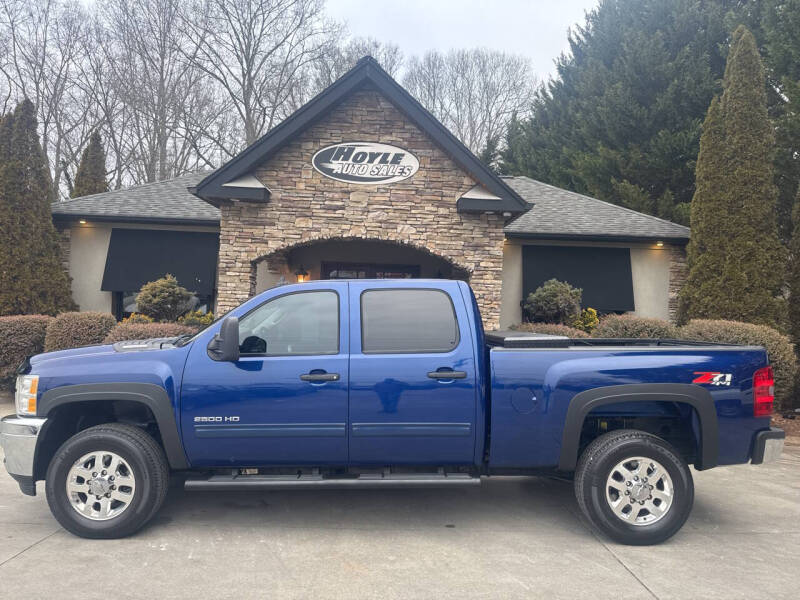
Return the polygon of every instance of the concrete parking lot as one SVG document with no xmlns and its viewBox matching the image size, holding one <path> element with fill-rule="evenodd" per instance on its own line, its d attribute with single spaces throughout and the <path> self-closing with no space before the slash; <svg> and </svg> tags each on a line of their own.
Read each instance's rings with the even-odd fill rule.
<svg viewBox="0 0 800 600">
<path fill-rule="evenodd" d="M 140 534 L 125 540 L 97 541 L 78 539 L 60 528 L 48 510 L 41 483 L 36 498 L 24 497 L 4 469 L 0 474 L 0 589 L 3 597 L 62 598 L 540 598 L 798 598 L 800 561 L 800 446 L 789 446 L 779 462 L 759 467 L 743 465 L 694 474 L 697 491 L 694 512 L 683 530 L 669 542 L 656 547 L 625 547 L 597 537 L 580 518 L 569 483 L 543 478 L 494 478 L 479 487 L 460 490 L 336 490 L 257 493 L 187 492 L 173 488 L 159 515 Z M 10 404 L 0 404 L 0 415 L 14 412 Z"/>
</svg>

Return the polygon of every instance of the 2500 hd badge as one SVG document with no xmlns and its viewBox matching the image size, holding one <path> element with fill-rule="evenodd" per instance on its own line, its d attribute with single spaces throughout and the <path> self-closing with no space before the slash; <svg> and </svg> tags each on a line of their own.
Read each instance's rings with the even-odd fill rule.
<svg viewBox="0 0 800 600">
<path fill-rule="evenodd" d="M 372 185 L 394 183 L 411 177 L 418 171 L 419 163 L 418 158 L 403 148 L 385 144 L 370 142 L 348 142 L 328 146 L 318 151 L 312 158 L 313 168 L 326 177 L 348 183 Z"/>
</svg>

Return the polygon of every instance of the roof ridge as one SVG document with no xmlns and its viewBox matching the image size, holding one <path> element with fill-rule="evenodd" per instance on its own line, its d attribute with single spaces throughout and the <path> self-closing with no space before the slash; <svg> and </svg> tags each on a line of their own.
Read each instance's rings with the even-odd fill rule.
<svg viewBox="0 0 800 600">
<path fill-rule="evenodd" d="M 64 200 L 58 200 L 52 203 L 55 206 L 67 204 L 76 201 L 89 199 L 108 194 L 114 194 L 120 192 L 128 192 L 161 184 L 172 182 L 183 178 L 202 173 L 207 171 L 211 172 L 215 169 L 204 169 L 190 172 L 167 179 L 128 186 L 103 192 L 81 196 L 74 198 L 68 198 Z"/>
<path fill-rule="evenodd" d="M 513 176 L 515 178 L 523 178 L 535 183 L 557 190 L 570 193 L 580 197 L 606 205 L 615 208 L 619 209 L 662 223 L 683 228 L 689 230 L 689 227 L 652 215 L 631 209 L 625 206 L 619 205 L 570 190 L 568 190 L 537 180 L 525 175 Z"/>
</svg>

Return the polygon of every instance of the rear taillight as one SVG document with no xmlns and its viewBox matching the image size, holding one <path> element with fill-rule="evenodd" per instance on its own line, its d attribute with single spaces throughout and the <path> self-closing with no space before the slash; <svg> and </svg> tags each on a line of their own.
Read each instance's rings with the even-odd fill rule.
<svg viewBox="0 0 800 600">
<path fill-rule="evenodd" d="M 765 367 L 756 371 L 753 378 L 754 402 L 753 412 L 755 417 L 762 417 L 769 416 L 773 413 L 774 395 L 774 375 L 772 367 Z"/>
</svg>

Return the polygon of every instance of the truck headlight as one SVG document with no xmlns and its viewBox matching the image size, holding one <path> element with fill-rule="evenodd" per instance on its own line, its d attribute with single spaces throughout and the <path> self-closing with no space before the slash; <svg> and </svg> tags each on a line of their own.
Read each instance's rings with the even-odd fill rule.
<svg viewBox="0 0 800 600">
<path fill-rule="evenodd" d="M 36 415 L 36 410 L 39 375 L 21 375 L 17 377 L 15 393 L 15 399 L 16 411 L 18 415 Z"/>
</svg>

